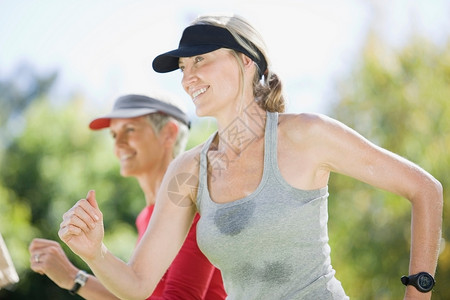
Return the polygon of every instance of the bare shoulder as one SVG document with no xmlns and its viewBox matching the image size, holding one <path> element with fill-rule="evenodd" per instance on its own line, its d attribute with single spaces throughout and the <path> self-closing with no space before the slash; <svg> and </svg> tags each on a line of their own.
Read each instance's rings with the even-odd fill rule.
<svg viewBox="0 0 450 300">
<path fill-rule="evenodd" d="M 295 128 L 299 129 L 299 128 L 308 130 L 313 129 L 319 126 L 323 126 L 330 122 L 334 122 L 335 120 L 323 114 L 315 113 L 300 113 L 296 114 L 292 113 L 284 113 L 279 115 L 279 124 L 286 128 Z"/>
<path fill-rule="evenodd" d="M 200 161 L 200 154 L 204 144 L 201 144 L 181 154 L 171 162 L 164 176 L 164 179 L 160 190 L 167 192 L 168 197 L 173 203 L 177 203 L 178 207 L 182 202 L 184 207 L 189 207 L 191 202 L 196 203 L 196 192 L 199 182 L 198 178 Z"/>
<path fill-rule="evenodd" d="M 187 173 L 198 174 L 200 155 L 204 143 L 196 146 L 184 152 L 172 161 L 169 167 L 168 172 L 181 173 Z"/>
<path fill-rule="evenodd" d="M 288 138 L 297 140 L 302 138 L 302 140 L 307 139 L 316 138 L 321 136 L 325 133 L 340 127 L 342 128 L 342 124 L 339 122 L 325 115 L 317 113 L 300 113 L 298 114 L 280 114 L 279 119 L 279 127 L 280 133 Z"/>
</svg>

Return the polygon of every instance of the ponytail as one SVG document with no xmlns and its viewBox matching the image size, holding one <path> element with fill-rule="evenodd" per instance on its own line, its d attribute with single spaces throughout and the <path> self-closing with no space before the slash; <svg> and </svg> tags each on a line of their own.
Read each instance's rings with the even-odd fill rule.
<svg viewBox="0 0 450 300">
<path fill-rule="evenodd" d="M 263 110 L 271 112 L 279 112 L 281 113 L 285 111 L 285 100 L 283 95 L 282 84 L 280 80 L 276 74 L 271 72 L 265 72 L 263 84 L 260 80 L 258 74 L 255 74 L 254 83 L 254 92 L 256 100 L 258 104 Z"/>
</svg>

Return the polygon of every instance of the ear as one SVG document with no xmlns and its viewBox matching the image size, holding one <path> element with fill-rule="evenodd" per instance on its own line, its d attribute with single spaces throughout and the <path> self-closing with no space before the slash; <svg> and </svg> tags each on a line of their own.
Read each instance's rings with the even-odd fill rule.
<svg viewBox="0 0 450 300">
<path fill-rule="evenodd" d="M 242 61 L 245 69 L 247 69 L 254 65 L 254 63 L 252 59 L 251 59 L 246 55 L 241 53 L 242 57 Z"/>
<path fill-rule="evenodd" d="M 246 55 L 241 53 L 242 60 L 245 72 L 251 72 L 253 69 L 253 72 L 257 72 L 257 69 L 255 64 L 251 58 L 250 58 Z M 253 78 L 251 75 L 250 78 Z"/>
<path fill-rule="evenodd" d="M 173 121 L 169 121 L 162 129 L 160 132 L 160 136 L 165 146 L 173 146 L 175 143 L 178 133 L 179 129 L 178 125 L 174 122 Z"/>
</svg>

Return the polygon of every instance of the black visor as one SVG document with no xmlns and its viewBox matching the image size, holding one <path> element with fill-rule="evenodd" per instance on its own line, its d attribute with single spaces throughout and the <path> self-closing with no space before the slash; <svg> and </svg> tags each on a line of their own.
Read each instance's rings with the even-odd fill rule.
<svg viewBox="0 0 450 300">
<path fill-rule="evenodd" d="M 258 53 L 259 59 L 253 55 L 238 43 L 230 32 L 226 28 L 210 25 L 194 25 L 186 28 L 183 33 L 178 49 L 173 50 L 160 55 L 155 58 L 152 65 L 155 71 L 161 73 L 171 72 L 179 68 L 179 57 L 189 57 L 214 51 L 223 48 L 233 49 L 246 55 L 254 61 L 259 66 L 260 78 L 267 68 L 267 62 L 259 49 L 249 42 L 247 43 Z"/>
</svg>

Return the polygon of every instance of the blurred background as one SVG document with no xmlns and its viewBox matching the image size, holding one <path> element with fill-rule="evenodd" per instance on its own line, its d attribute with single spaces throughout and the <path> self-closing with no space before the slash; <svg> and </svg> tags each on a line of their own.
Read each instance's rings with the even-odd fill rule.
<svg viewBox="0 0 450 300">
<path fill-rule="evenodd" d="M 274 68 L 284 82 L 289 112 L 311 111 L 327 114 L 349 125 L 377 144 L 397 153 L 422 166 L 442 182 L 447 201 L 450 173 L 450 2 L 443 0 L 308 1 L 304 0 L 153 1 L 83 0 L 50 1 L 0 0 L 0 230 L 20 277 L 19 284 L 0 290 L 0 299 L 74 299 L 44 276 L 33 273 L 29 267 L 28 245 L 35 236 L 59 240 L 57 234 L 63 213 L 91 189 L 95 189 L 104 214 L 107 247 L 126 261 L 134 248 L 136 236 L 134 219 L 144 204 L 143 195 L 134 179 L 121 178 L 108 131 L 92 132 L 87 127 L 91 119 L 110 110 L 116 97 L 126 93 L 139 93 L 168 96 L 183 104 L 194 121 L 188 148 L 203 142 L 215 129 L 215 123 L 207 118 L 198 119 L 189 97 L 181 90 L 181 73 L 156 74 L 150 67 L 154 56 L 177 47 L 182 30 L 200 13 L 236 13 L 248 19 L 265 37 Z M 408 272 L 410 236 L 410 205 L 407 200 L 334 173 L 330 181 L 329 230 L 333 265 L 348 295 L 355 299 L 401 299 L 404 289 L 399 278 Z M 445 218 L 450 209 L 450 204 L 445 202 L 443 236 L 433 299 L 447 299 L 450 294 L 450 221 Z M 63 246 L 71 260 L 81 268 L 88 269 L 86 265 Z"/>
</svg>

